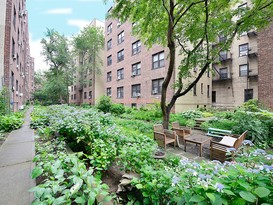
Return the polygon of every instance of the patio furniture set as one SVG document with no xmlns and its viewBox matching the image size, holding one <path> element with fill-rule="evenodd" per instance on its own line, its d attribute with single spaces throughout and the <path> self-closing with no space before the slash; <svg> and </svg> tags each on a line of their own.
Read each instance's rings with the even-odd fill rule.
<svg viewBox="0 0 273 205">
<path fill-rule="evenodd" d="M 193 134 L 191 128 L 187 127 L 180 126 L 178 122 L 172 122 L 172 130 L 168 130 L 163 128 L 161 124 L 154 125 L 154 138 L 157 142 L 159 146 L 166 148 L 167 144 L 173 144 L 175 148 L 177 146 L 184 149 L 185 153 L 187 150 L 187 143 L 192 143 L 199 147 L 199 156 L 202 157 L 202 149 L 204 144 L 210 143 L 210 160 L 216 159 L 222 162 L 227 160 L 226 155 L 228 148 L 233 148 L 237 149 L 241 146 L 243 141 L 246 137 L 247 131 L 240 135 L 236 135 L 231 133 L 231 131 L 212 128 L 209 128 L 207 134 L 203 135 L 199 134 Z M 218 142 L 212 138 L 223 138 Z"/>
</svg>

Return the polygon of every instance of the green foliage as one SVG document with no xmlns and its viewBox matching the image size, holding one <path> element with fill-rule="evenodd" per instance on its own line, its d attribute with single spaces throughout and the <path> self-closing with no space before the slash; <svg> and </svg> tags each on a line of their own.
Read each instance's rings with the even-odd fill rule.
<svg viewBox="0 0 273 205">
<path fill-rule="evenodd" d="M 21 127 L 24 121 L 22 118 L 23 116 L 20 114 L 10 114 L 12 115 L 0 116 L 0 130 L 7 132 L 17 129 Z"/>
<path fill-rule="evenodd" d="M 34 97 L 45 104 L 43 105 L 58 104 L 68 102 L 68 86 L 71 85 L 73 78 L 73 70 L 72 57 L 71 53 L 69 49 L 68 39 L 53 29 L 47 29 L 45 36 L 41 41 L 42 46 L 43 50 L 42 53 L 44 56 L 46 61 L 49 63 L 50 69 L 42 74 L 38 73 L 35 74 L 36 82 L 41 83 L 39 87 L 35 92 Z"/>
<path fill-rule="evenodd" d="M 109 113 L 111 110 L 112 102 L 110 97 L 108 96 L 103 95 L 99 100 L 97 104 L 97 108 L 105 113 Z"/>
<path fill-rule="evenodd" d="M 98 178 L 94 177 L 94 173 L 93 169 L 87 169 L 84 163 L 80 158 L 82 158 L 82 153 L 72 154 L 67 154 L 65 150 L 65 143 L 59 139 L 46 142 L 40 139 L 36 144 L 36 155 L 33 161 L 36 163 L 36 167 L 32 171 L 32 178 L 40 177 L 45 178 L 43 182 L 30 190 L 34 195 L 35 199 L 31 204 L 95 204 L 109 201 L 113 198 L 108 193 L 108 187 L 106 184 L 102 184 Z"/>
<path fill-rule="evenodd" d="M 4 115 L 9 113 L 10 109 L 9 110 L 10 102 L 9 92 L 8 90 L 5 86 L 1 91 L 0 89 L 0 115 Z"/>
<path fill-rule="evenodd" d="M 198 110 L 189 110 L 184 112 L 183 113 L 182 111 L 181 116 L 187 119 L 194 119 L 203 117 L 202 112 Z"/>
<path fill-rule="evenodd" d="M 219 118 L 214 120 L 204 122 L 199 126 L 203 129 L 201 130 L 207 131 L 209 127 L 220 129 L 227 130 L 233 130 L 234 126 L 237 124 L 234 120 L 220 119 Z"/>
<path fill-rule="evenodd" d="M 253 113 L 246 112 L 242 111 L 237 111 L 234 116 L 234 121 L 237 122 L 234 126 L 232 130 L 233 130 L 233 133 L 242 133 L 246 130 L 248 130 L 247 138 L 253 140 L 251 141 L 260 142 L 264 142 L 268 137 L 268 135 L 269 131 L 267 126 L 258 118 L 253 115 Z"/>
<path fill-rule="evenodd" d="M 124 105 L 120 104 L 112 104 L 110 108 L 110 112 L 115 115 L 120 115 L 124 113 L 125 113 L 125 109 Z"/>
</svg>

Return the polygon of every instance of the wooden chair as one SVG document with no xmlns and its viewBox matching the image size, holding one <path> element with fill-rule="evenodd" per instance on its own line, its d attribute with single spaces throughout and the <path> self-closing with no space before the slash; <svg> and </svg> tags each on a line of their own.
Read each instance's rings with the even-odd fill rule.
<svg viewBox="0 0 273 205">
<path fill-rule="evenodd" d="M 210 145 L 210 158 L 211 160 L 215 159 L 220 161 L 222 162 L 226 161 L 226 158 L 227 148 L 233 148 L 237 149 L 241 146 L 243 141 L 246 137 L 246 135 L 248 131 L 245 131 L 244 133 L 239 136 L 240 135 L 236 135 L 224 136 L 223 139 L 219 142 L 218 142 L 211 140 Z"/>
<path fill-rule="evenodd" d="M 173 143 L 175 148 L 176 144 L 176 133 L 173 131 L 165 129 L 163 129 L 163 125 L 159 124 L 155 125 L 154 126 L 154 138 L 157 142 L 159 146 L 164 146 L 165 151 L 166 149 L 166 145 L 172 143 Z"/>
<path fill-rule="evenodd" d="M 185 144 L 185 138 L 191 136 L 192 132 L 191 128 L 182 126 L 180 126 L 178 122 L 173 122 L 172 125 L 172 130 L 176 132 L 177 136 L 178 136 L 177 141 L 178 146 L 180 147 L 180 143 L 179 139 L 181 138 L 182 139 L 182 143 Z"/>
</svg>

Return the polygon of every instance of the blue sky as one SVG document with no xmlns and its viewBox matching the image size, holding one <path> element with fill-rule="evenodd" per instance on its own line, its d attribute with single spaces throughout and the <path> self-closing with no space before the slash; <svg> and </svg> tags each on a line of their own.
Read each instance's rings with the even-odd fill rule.
<svg viewBox="0 0 273 205">
<path fill-rule="evenodd" d="M 35 59 L 36 70 L 40 70 L 38 69 L 44 70 L 46 66 L 43 62 L 42 63 L 43 59 L 40 55 L 41 49 L 40 40 L 44 37 L 47 28 L 54 29 L 65 36 L 69 37 L 75 34 L 79 33 L 80 29 L 87 25 L 95 18 L 104 21 L 106 13 L 112 4 L 111 0 L 105 5 L 102 0 L 27 0 L 26 5 L 27 3 L 28 17 L 29 22 L 30 44 L 31 54 Z"/>
</svg>

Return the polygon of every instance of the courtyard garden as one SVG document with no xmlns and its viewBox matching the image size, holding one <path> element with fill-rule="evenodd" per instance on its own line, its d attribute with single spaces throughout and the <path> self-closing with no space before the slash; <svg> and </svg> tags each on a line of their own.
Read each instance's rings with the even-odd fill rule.
<svg viewBox="0 0 273 205">
<path fill-rule="evenodd" d="M 232 130 L 233 133 L 241 133 L 248 129 L 248 138 L 238 150 L 230 150 L 230 154 L 236 159 L 222 163 L 218 161 L 205 161 L 198 163 L 169 154 L 162 160 L 155 159 L 154 154 L 159 147 L 153 139 L 153 125 L 161 122 L 161 113 L 158 106 L 138 109 L 126 108 L 121 105 L 111 103 L 108 99 L 104 97 L 96 107 L 83 106 L 77 107 L 62 105 L 57 105 L 45 107 L 36 106 L 32 114 L 31 128 L 36 129 L 36 155 L 34 159 L 36 166 L 32 172 L 32 177 L 36 179 L 37 186 L 31 189 L 35 197 L 34 204 L 140 204 L 273 204 L 273 154 L 272 150 L 273 140 L 273 113 L 261 108 L 256 101 L 248 102 L 243 106 L 232 111 L 200 110 L 181 113 L 171 115 L 170 122 L 177 121 L 182 125 L 194 127 L 195 123 L 194 119 L 202 117 L 210 117 L 210 121 L 204 122 L 200 127 L 205 131 L 210 127 Z M 111 177 L 110 170 L 114 169 L 118 172 L 134 177 L 127 179 L 125 188 L 116 193 L 117 186 L 122 179 Z"/>
</svg>

